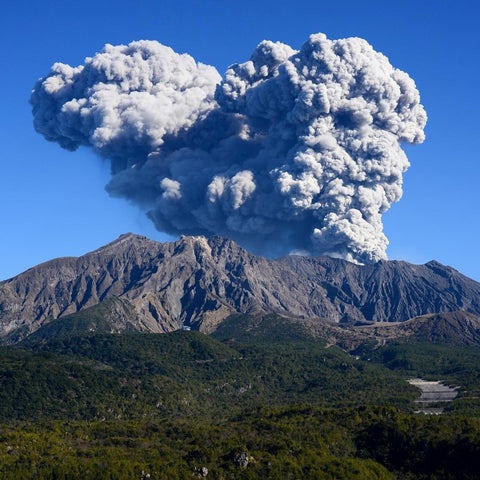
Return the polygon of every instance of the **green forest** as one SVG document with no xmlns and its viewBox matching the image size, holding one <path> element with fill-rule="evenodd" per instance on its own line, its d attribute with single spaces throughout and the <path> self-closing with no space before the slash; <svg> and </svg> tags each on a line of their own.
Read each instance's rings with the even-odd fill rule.
<svg viewBox="0 0 480 480">
<path fill-rule="evenodd" d="M 479 389 L 480 353 L 476 348 L 426 344 L 392 344 L 374 349 L 368 345 L 351 354 L 324 341 L 280 332 L 235 339 L 234 332 L 223 332 L 216 338 L 193 331 L 179 331 L 168 334 L 119 334 L 71 333 L 60 338 L 42 339 L 10 347 L 0 347 L 0 479 L 34 478 L 39 479 L 182 479 L 186 478 L 239 479 L 269 478 L 276 479 L 471 479 L 480 478 L 480 417 Z M 459 388 L 459 395 L 440 416 L 416 414 L 419 391 L 406 381 L 413 377 L 440 380 Z"/>
</svg>

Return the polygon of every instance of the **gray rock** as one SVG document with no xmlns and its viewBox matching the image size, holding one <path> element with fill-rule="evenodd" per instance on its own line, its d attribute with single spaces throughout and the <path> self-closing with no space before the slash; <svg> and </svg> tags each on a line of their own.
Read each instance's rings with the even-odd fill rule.
<svg viewBox="0 0 480 480">
<path fill-rule="evenodd" d="M 207 467 L 204 466 L 199 468 L 195 467 L 194 468 L 194 475 L 195 475 L 200 478 L 205 478 L 207 477 L 209 472 Z"/>
<path fill-rule="evenodd" d="M 240 452 L 235 452 L 233 455 L 233 461 L 236 466 L 240 468 L 247 468 L 249 461 L 248 452 L 244 451 Z"/>
<path fill-rule="evenodd" d="M 106 308 L 113 332 L 128 328 L 151 332 L 166 332 L 187 326 L 209 333 L 215 330 L 222 321 L 233 313 L 275 313 L 292 317 L 325 319 L 331 322 L 402 322 L 420 315 L 461 310 L 480 315 L 480 284 L 462 275 L 452 268 L 433 261 L 421 266 L 399 261 L 382 261 L 374 265 L 362 266 L 334 258 L 290 256 L 272 260 L 250 254 L 232 241 L 217 237 L 183 237 L 176 242 L 160 243 L 132 234 L 126 234 L 104 247 L 77 258 L 59 258 L 37 266 L 13 278 L 0 283 L 0 337 L 11 342 L 20 340 L 52 321 L 97 305 L 104 305 L 107 299 L 120 299 Z"/>
</svg>

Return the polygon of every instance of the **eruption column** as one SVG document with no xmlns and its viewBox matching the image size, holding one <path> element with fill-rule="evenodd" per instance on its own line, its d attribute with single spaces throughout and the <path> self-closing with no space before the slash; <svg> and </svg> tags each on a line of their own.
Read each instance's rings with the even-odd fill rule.
<svg viewBox="0 0 480 480">
<path fill-rule="evenodd" d="M 77 68 L 56 62 L 48 76 L 37 81 L 31 96 L 35 128 L 48 139 L 71 151 L 82 145 L 90 146 L 102 157 L 111 160 L 112 178 L 106 188 L 111 195 L 127 198 L 143 208 L 159 230 L 172 234 L 216 234 L 229 237 L 258 253 L 273 255 L 301 252 L 339 257 L 358 263 L 371 263 L 386 258 L 387 239 L 383 233 L 381 215 L 402 196 L 402 173 L 410 166 L 400 144 L 423 142 L 426 116 L 413 80 L 407 74 L 391 66 L 387 58 L 358 37 L 330 41 L 322 34 L 312 35 L 298 52 L 280 42 L 261 41 L 248 62 L 232 65 L 222 78 L 215 69 L 153 41 L 138 41 L 125 46 L 108 46 Z"/>
</svg>

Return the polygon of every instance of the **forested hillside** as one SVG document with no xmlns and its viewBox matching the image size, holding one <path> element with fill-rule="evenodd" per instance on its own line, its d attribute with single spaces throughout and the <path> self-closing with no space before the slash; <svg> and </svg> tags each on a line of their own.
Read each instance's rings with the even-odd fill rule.
<svg viewBox="0 0 480 480">
<path fill-rule="evenodd" d="M 269 316 L 257 324 L 256 333 L 241 338 L 227 323 L 217 339 L 194 331 L 179 331 L 168 334 L 78 334 L 72 331 L 53 339 L 42 338 L 0 351 L 0 478 L 73 479 L 170 479 L 199 478 L 228 479 L 284 478 L 327 479 L 478 479 L 480 451 L 479 388 L 480 354 L 475 347 L 397 343 L 374 349 L 368 342 L 353 355 L 319 338 L 310 337 L 300 324 L 286 322 L 281 329 L 268 332 Z M 459 388 L 459 395 L 440 417 L 414 414 L 419 391 L 406 381 L 413 376 L 442 380 Z M 254 319 L 245 317 L 243 321 L 252 326 Z"/>
</svg>

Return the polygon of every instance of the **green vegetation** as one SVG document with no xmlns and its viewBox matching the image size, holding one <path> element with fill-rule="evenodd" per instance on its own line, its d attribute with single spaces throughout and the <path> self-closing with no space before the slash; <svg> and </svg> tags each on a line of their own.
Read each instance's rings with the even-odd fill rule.
<svg viewBox="0 0 480 480">
<path fill-rule="evenodd" d="M 166 479 L 199 478 L 202 467 L 208 468 L 208 479 L 233 479 L 362 479 L 476 479 L 480 466 L 480 420 L 457 417 L 428 417 L 403 414 L 391 407 L 364 407 L 352 409 L 321 409 L 313 407 L 292 407 L 280 409 L 262 409 L 227 420 L 195 419 L 169 419 L 150 421 L 61 422 L 0 427 L 0 478 L 5 479 L 31 478 L 42 479 L 133 479 L 137 478 Z"/>
<path fill-rule="evenodd" d="M 123 331 L 132 332 L 136 331 L 135 323 L 136 315 L 134 308 L 127 300 L 116 297 L 111 297 L 95 305 L 66 316 L 51 321 L 42 326 L 34 332 L 15 331 L 11 337 L 6 337 L 11 341 L 17 343 L 20 339 L 28 337 L 28 343 L 46 341 L 49 339 L 72 335 L 77 335 L 88 332 L 105 333 L 118 332 L 119 328 L 119 312 L 121 312 L 123 327 Z"/>
<path fill-rule="evenodd" d="M 380 348 L 368 353 L 368 357 L 375 363 L 386 367 L 407 377 L 419 377 L 429 380 L 441 380 L 447 384 L 459 387 L 459 395 L 452 403 L 447 406 L 446 411 L 469 416 L 480 416 L 480 349 L 476 347 L 453 347 L 445 345 L 424 343 L 426 344 L 397 344 Z"/>
<path fill-rule="evenodd" d="M 312 331 L 300 321 L 280 316 L 275 314 L 257 315 L 233 314 L 223 321 L 212 335 L 215 338 L 224 341 L 247 343 L 274 343 L 298 341 L 313 341 Z M 325 341 L 320 339 L 319 342 L 325 344 Z M 320 321 L 315 323 L 321 325 Z"/>
<path fill-rule="evenodd" d="M 418 479 L 476 479 L 480 470 L 480 419 L 472 417 L 478 414 L 480 351 L 474 348 L 406 344 L 386 346 L 375 350 L 366 345 L 359 359 L 323 341 L 306 336 L 298 324 L 286 336 L 279 330 L 269 335 L 268 318 L 262 319 L 262 333 L 241 336 L 227 324 L 216 339 L 194 331 L 179 331 L 169 334 L 73 334 L 49 340 L 45 338 L 16 347 L 0 348 L 0 479 L 171 479 L 202 478 L 208 468 L 208 479 Z M 405 380 L 413 376 L 444 381 L 461 387 L 460 397 L 451 403 L 448 414 L 437 417 L 412 414 L 418 391 Z"/>
<path fill-rule="evenodd" d="M 171 334 L 95 334 L 65 337 L 42 343 L 30 344 L 22 350 L 0 348 L 0 421 L 39 419 L 119 419 L 156 418 L 168 416 L 219 416 L 268 405 L 311 404 L 321 406 L 353 406 L 361 404 L 393 405 L 407 409 L 411 408 L 418 391 L 405 382 L 403 376 L 382 367 L 358 360 L 335 347 L 328 348 L 324 342 L 305 341 L 238 344 L 226 344 L 195 331 L 178 331 Z"/>
</svg>

